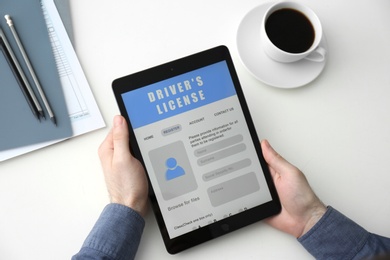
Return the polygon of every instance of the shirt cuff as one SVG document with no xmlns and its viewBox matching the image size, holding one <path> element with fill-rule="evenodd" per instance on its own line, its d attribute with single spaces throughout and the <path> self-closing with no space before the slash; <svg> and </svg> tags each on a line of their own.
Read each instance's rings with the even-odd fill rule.
<svg viewBox="0 0 390 260">
<path fill-rule="evenodd" d="M 98 220 L 90 233 L 84 243 L 81 251 L 95 251 L 95 255 L 103 255 L 110 259 L 133 259 L 137 251 L 145 224 L 144 220 L 137 212 L 130 208 L 119 204 L 110 203 L 105 207 Z"/>
<path fill-rule="evenodd" d="M 297 240 L 303 245 L 305 249 L 317 259 L 352 259 L 359 252 L 366 242 L 370 234 L 363 228 L 333 208 L 329 206 L 323 217 L 304 235 Z"/>
</svg>

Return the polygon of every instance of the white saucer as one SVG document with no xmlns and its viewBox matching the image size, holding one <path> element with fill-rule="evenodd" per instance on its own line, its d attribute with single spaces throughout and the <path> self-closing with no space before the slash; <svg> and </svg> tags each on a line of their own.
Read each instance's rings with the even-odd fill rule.
<svg viewBox="0 0 390 260">
<path fill-rule="evenodd" d="M 254 77 L 268 85 L 281 88 L 293 88 L 300 87 L 309 83 L 319 76 L 326 64 L 326 59 L 322 62 L 315 62 L 304 59 L 293 63 L 280 63 L 275 61 L 268 57 L 261 47 L 260 34 L 260 26 L 265 12 L 272 3 L 268 3 L 259 6 L 250 11 L 243 19 L 239 26 L 237 34 L 237 46 L 240 57 L 245 67 L 252 73 Z M 324 34 L 320 45 L 328 51 L 327 43 Z"/>
</svg>

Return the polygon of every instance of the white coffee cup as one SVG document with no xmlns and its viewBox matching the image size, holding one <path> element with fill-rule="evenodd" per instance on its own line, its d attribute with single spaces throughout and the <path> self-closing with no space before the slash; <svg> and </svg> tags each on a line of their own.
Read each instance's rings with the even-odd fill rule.
<svg viewBox="0 0 390 260">
<path fill-rule="evenodd" d="M 297 61 L 303 59 L 305 59 L 316 62 L 320 62 L 325 61 L 326 51 L 320 44 L 323 34 L 322 27 L 319 19 L 315 13 L 308 7 L 295 2 L 277 2 L 268 8 L 263 18 L 261 26 L 261 41 L 262 47 L 267 55 L 272 59 L 279 62 L 288 63 Z M 272 36 L 272 31 L 276 33 L 282 33 L 282 30 L 278 30 L 276 26 L 273 31 L 270 28 L 271 19 L 275 19 L 277 13 L 281 14 L 280 10 L 286 11 L 287 8 L 291 12 L 293 10 L 299 12 L 298 16 L 303 14 L 311 24 L 314 31 L 314 36 L 306 42 L 306 47 L 300 51 L 290 51 L 290 47 L 280 46 L 285 42 L 295 42 L 293 41 L 280 41 L 280 43 L 276 42 L 277 37 Z M 281 19 L 280 22 L 285 23 L 281 28 L 285 28 L 293 23 L 285 22 L 289 19 Z M 285 36 L 280 34 L 276 36 Z M 294 37 L 298 39 L 303 37 Z M 304 17 L 297 17 L 300 18 L 304 19 Z M 279 44 L 279 46 L 274 45 Z"/>
</svg>

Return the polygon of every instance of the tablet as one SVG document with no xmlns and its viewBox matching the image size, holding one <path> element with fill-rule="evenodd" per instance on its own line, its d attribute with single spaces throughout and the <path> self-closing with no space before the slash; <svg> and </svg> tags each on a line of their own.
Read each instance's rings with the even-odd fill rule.
<svg viewBox="0 0 390 260">
<path fill-rule="evenodd" d="M 233 231 L 278 213 L 281 207 L 268 167 L 264 160 L 258 138 L 230 55 L 226 46 L 220 46 L 214 48 L 114 80 L 113 89 L 121 114 L 126 118 L 129 126 L 131 151 L 145 167 L 150 185 L 149 196 L 167 251 L 172 254 Z"/>
</svg>

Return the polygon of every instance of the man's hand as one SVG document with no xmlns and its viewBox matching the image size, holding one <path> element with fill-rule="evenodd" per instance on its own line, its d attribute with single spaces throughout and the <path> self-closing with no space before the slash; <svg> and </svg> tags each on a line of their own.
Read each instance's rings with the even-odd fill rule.
<svg viewBox="0 0 390 260">
<path fill-rule="evenodd" d="M 148 186 L 144 169 L 140 162 L 131 155 L 129 147 L 129 136 L 128 127 L 125 119 L 121 116 L 116 116 L 114 119 L 113 127 L 103 142 L 100 146 L 98 151 L 104 173 L 106 185 L 109 193 L 111 202 L 121 204 L 129 207 L 140 213 L 144 217 L 147 210 Z"/>
<path fill-rule="evenodd" d="M 282 157 L 272 148 L 267 140 L 262 140 L 261 145 L 264 157 L 268 165 L 276 187 L 282 206 L 282 211 L 277 215 L 267 219 L 267 223 L 276 228 L 282 231 L 290 234 L 298 238 L 302 236 L 313 227 L 324 214 L 326 210 L 325 206 L 314 193 L 303 173 L 297 168 L 288 162 Z"/>
</svg>

